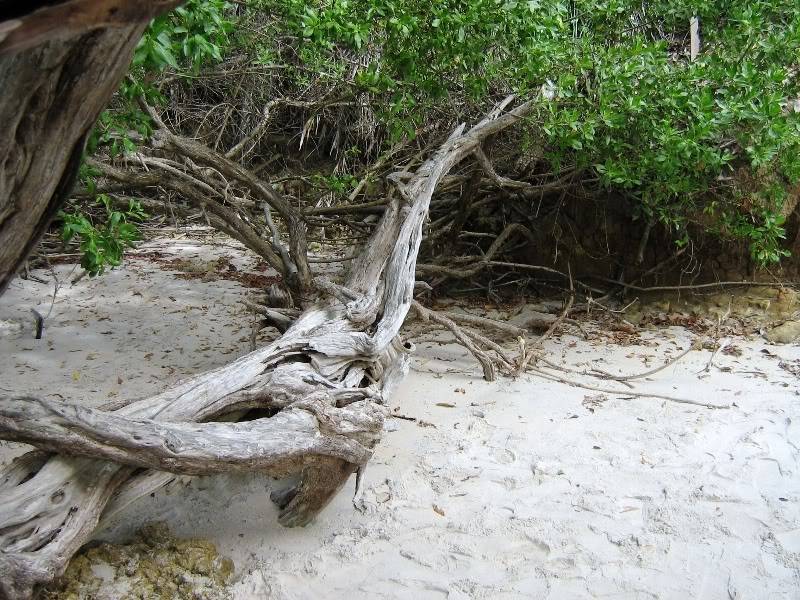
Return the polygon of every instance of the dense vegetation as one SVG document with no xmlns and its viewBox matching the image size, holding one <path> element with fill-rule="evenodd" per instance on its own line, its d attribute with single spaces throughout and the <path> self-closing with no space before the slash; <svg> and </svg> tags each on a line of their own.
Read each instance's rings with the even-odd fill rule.
<svg viewBox="0 0 800 600">
<path fill-rule="evenodd" d="M 115 102 L 99 122 L 86 153 L 119 166 L 146 145 L 154 125 L 141 100 L 156 106 L 171 128 L 243 163 L 303 206 L 314 210 L 351 203 L 374 203 L 386 192 L 385 175 L 407 164 L 460 121 L 475 118 L 506 93 L 538 98 L 538 108 L 515 139 L 498 144 L 491 157 L 498 173 L 521 185 L 499 202 L 544 188 L 588 198 L 625 198 L 631 218 L 647 232 L 660 227 L 680 249 L 701 234 L 746 243 L 754 260 L 765 266 L 789 254 L 783 244 L 786 219 L 795 208 L 800 170 L 800 116 L 796 105 L 800 59 L 800 6 L 788 0 L 692 2 L 668 1 L 447 0 L 433 3 L 416 0 L 255 0 L 233 3 L 191 0 L 171 14 L 155 20 L 139 46 L 130 73 Z M 363 234 L 365 225 L 315 215 L 307 224 Z M 85 165 L 80 206 L 102 192 L 94 183 L 100 172 Z M 699 18 L 702 45 L 696 59 L 690 58 L 690 18 Z M 485 215 L 471 228 L 498 235 L 502 228 Z M 137 204 L 126 212 L 100 211 L 122 222 L 142 216 Z M 66 235 L 85 232 L 72 217 L 65 219 Z M 103 259 L 84 260 L 93 274 L 103 269 Z M 107 253 L 109 265 L 119 259 L 119 244 Z M 154 195 L 128 187 L 121 196 Z M 463 194 L 467 172 L 454 193 Z"/>
</svg>

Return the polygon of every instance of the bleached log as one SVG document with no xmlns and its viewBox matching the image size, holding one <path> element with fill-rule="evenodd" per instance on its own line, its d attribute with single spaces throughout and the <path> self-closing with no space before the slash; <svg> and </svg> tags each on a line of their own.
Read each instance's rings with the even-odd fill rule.
<svg viewBox="0 0 800 600">
<path fill-rule="evenodd" d="M 383 413 L 373 402 L 361 400 L 340 409 L 334 406 L 331 397 L 324 392 L 317 392 L 272 417 L 237 423 L 213 423 L 161 422 L 148 419 L 131 419 L 117 414 L 66 403 L 28 397 L 0 399 L 0 434 L 4 439 L 28 443 L 42 449 L 64 454 L 100 458 L 139 468 L 150 468 L 188 475 L 202 475 L 241 471 L 259 471 L 278 479 L 297 472 L 321 456 L 337 458 L 358 466 L 367 464 L 382 427 Z"/>
<path fill-rule="evenodd" d="M 393 389 L 407 371 L 412 347 L 403 343 L 398 334 L 412 302 L 416 261 L 424 224 L 436 185 L 459 161 L 474 152 L 483 139 L 519 121 L 531 108 L 530 102 L 503 114 L 510 98 L 466 134 L 461 125 L 442 146 L 411 178 L 397 184 L 403 198 L 390 201 L 373 235 L 351 265 L 350 273 L 337 293 L 323 298 L 306 310 L 280 339 L 223 367 L 195 377 L 157 396 L 134 402 L 109 415 L 98 411 L 89 412 L 94 422 L 80 425 L 84 452 L 140 466 L 199 469 L 199 462 L 181 461 L 163 445 L 167 431 L 193 440 L 192 451 L 209 465 L 210 446 L 229 425 L 207 423 L 188 426 L 184 422 L 204 422 L 255 406 L 276 411 L 275 420 L 301 410 L 304 399 L 321 394 L 331 399 L 329 406 L 306 421 L 323 438 L 331 433 L 367 448 L 380 434 L 380 420 L 364 407 L 387 403 Z M 132 478 L 134 467 L 95 458 L 52 456 L 31 477 L 0 488 L 0 503 L 3 507 L 0 525 L 0 596 L 15 600 L 31 597 L 36 586 L 63 572 L 70 557 L 90 538 L 106 508 L 117 510 L 175 477 L 151 471 Z M 296 448 L 287 446 L 284 452 L 304 459 L 283 470 L 301 475 L 297 487 L 275 498 L 281 509 L 279 521 L 288 526 L 304 525 L 324 507 L 358 466 L 365 455 L 327 452 L 308 457 Z M 81 422 L 77 412 L 65 414 L 66 405 L 39 401 L 29 404 L 61 412 L 48 418 L 48 427 L 57 427 L 64 436 Z M 322 415 L 351 410 L 370 415 L 357 426 L 335 429 Z M 4 430 L 34 441 L 31 425 L 3 423 Z M 148 440 L 135 439 L 136 431 L 128 427 L 137 421 L 149 432 Z M 226 451 L 241 456 L 249 449 L 228 446 Z M 0 405 L 11 408 L 15 400 L 1 400 Z M 349 423 L 347 416 L 340 416 L 337 423 Z"/>
</svg>

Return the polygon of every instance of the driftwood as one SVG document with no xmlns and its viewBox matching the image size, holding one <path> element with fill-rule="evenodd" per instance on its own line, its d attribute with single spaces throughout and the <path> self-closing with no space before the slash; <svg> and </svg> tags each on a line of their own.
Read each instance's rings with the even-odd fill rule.
<svg viewBox="0 0 800 600">
<path fill-rule="evenodd" d="M 191 475 L 258 470 L 276 477 L 290 476 L 297 465 L 313 464 L 319 456 L 344 460 L 355 465 L 365 465 L 382 423 L 383 415 L 372 402 L 362 400 L 343 407 L 336 407 L 332 397 L 322 391 L 300 400 L 272 417 L 237 423 L 210 423 L 162 422 L 149 419 L 127 418 L 116 413 L 34 398 L 8 399 L 0 410 L 0 433 L 5 439 L 33 444 L 42 449 L 105 459 L 132 466 L 150 468 Z"/>
<path fill-rule="evenodd" d="M 365 465 L 379 436 L 391 391 L 407 372 L 412 346 L 402 342 L 398 334 L 412 304 L 416 261 L 431 198 L 438 182 L 459 162 L 476 151 L 483 139 L 519 121 L 531 108 L 530 102 L 504 113 L 510 97 L 468 132 L 460 125 L 439 150 L 409 178 L 394 178 L 400 194 L 389 202 L 370 240 L 353 261 L 343 285 L 316 279 L 315 287 L 323 292 L 278 340 L 223 367 L 191 379 L 166 392 L 108 413 L 44 399 L 0 398 L 0 438 L 22 440 L 59 455 L 48 457 L 38 450 L 0 474 L 0 505 L 4 506 L 0 526 L 0 596 L 11 599 L 29 598 L 37 586 L 62 573 L 70 557 L 89 539 L 99 522 L 139 497 L 171 481 L 176 473 L 208 473 L 240 469 L 257 470 L 274 476 L 299 475 L 298 485 L 273 498 L 281 509 L 280 522 L 287 526 L 305 525 L 323 508 L 351 475 Z M 219 423 L 250 408 L 265 409 L 275 416 L 242 423 Z"/>
</svg>

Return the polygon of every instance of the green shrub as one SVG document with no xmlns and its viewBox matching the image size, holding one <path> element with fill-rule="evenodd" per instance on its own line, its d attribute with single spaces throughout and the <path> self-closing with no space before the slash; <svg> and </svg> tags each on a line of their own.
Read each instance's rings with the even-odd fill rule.
<svg viewBox="0 0 800 600">
<path fill-rule="evenodd" d="M 107 267 L 118 266 L 121 262 L 124 250 L 132 246 L 141 236 L 135 223 L 147 217 L 139 203 L 131 199 L 127 209 L 123 211 L 114 210 L 111 205 L 111 198 L 104 194 L 98 194 L 95 201 L 102 209 L 103 217 L 95 221 L 84 207 L 73 212 L 60 211 L 58 217 L 62 222 L 62 238 L 65 243 L 75 238 L 79 238 L 79 248 L 83 254 L 81 265 L 91 277 L 102 274 Z"/>
<path fill-rule="evenodd" d="M 357 90 L 382 97 L 380 119 L 395 136 L 408 135 L 429 118 L 434 107 L 459 107 L 497 93 L 537 91 L 544 81 L 551 80 L 558 97 L 544 104 L 530 126 L 530 136 L 546 149 L 546 160 L 556 169 L 573 166 L 596 175 L 607 189 L 634 199 L 638 217 L 658 220 L 685 243 L 689 223 L 703 223 L 720 236 L 750 241 L 753 257 L 762 263 L 775 262 L 787 253 L 779 247 L 784 234 L 775 181 L 785 188 L 800 178 L 800 115 L 786 109 L 787 100 L 800 96 L 797 73 L 800 63 L 800 4 L 785 0 L 693 2 L 684 0 L 643 3 L 625 0 L 529 0 L 445 0 L 437 2 L 415 0 L 261 0 L 257 8 L 280 15 L 274 34 L 289 30 L 302 39 L 299 56 L 308 69 L 341 73 L 336 64 L 349 60 L 343 48 L 371 59 L 351 82 Z M 734 172 L 742 168 L 771 175 L 762 189 L 748 189 L 746 203 Z M 689 19 L 695 14 L 701 21 L 703 44 L 698 60 L 688 60 Z"/>
</svg>

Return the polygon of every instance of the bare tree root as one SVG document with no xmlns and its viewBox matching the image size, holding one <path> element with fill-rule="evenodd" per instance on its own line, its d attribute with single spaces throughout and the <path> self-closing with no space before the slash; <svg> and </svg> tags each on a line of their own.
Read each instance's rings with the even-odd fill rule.
<svg viewBox="0 0 800 600">
<path fill-rule="evenodd" d="M 446 317 L 455 322 L 482 328 L 485 329 L 492 329 L 508 336 L 518 337 L 527 335 L 528 331 L 521 327 L 502 321 L 485 317 L 464 313 L 436 311 L 441 315 Z M 535 324 L 539 325 L 543 323 L 549 323 L 556 318 L 549 319 L 550 315 L 543 315 L 535 320 Z"/>
<path fill-rule="evenodd" d="M 702 342 L 698 339 L 687 349 L 675 357 L 658 366 L 643 372 L 627 375 L 616 375 L 599 370 L 582 371 L 554 363 L 543 356 L 542 345 L 566 319 L 575 298 L 571 296 L 558 318 L 554 318 L 548 330 L 532 344 L 528 345 L 524 336 L 524 330 L 519 332 L 518 341 L 520 349 L 519 356 L 516 362 L 508 356 L 508 351 L 483 335 L 467 328 L 461 328 L 455 322 L 455 317 L 462 318 L 468 325 L 489 326 L 507 333 L 516 330 L 515 326 L 490 319 L 455 313 L 444 313 L 431 310 L 414 301 L 412 307 L 424 322 L 436 324 L 451 333 L 457 343 L 465 347 L 476 359 L 484 371 L 484 378 L 491 382 L 497 371 L 519 377 L 524 373 L 593 391 L 630 397 L 653 398 L 678 403 L 716 409 L 729 409 L 731 404 L 722 404 L 641 391 L 636 391 L 630 381 L 649 377 L 674 365 L 691 352 L 702 348 Z M 626 386 L 627 390 L 617 390 L 586 383 L 544 370 L 540 365 L 547 369 L 603 380 L 612 380 Z M 490 355 L 487 350 L 495 351 L 496 357 Z"/>
<path fill-rule="evenodd" d="M 453 267 L 441 265 L 425 264 L 421 264 L 417 265 L 417 270 L 419 274 L 438 275 L 443 275 L 451 277 L 464 278 L 468 278 L 474 276 L 487 267 L 491 266 L 493 259 L 514 234 L 518 234 L 527 238 L 531 243 L 535 242 L 533 235 L 527 227 L 517 223 L 510 223 L 494 240 L 484 256 L 479 259 L 468 258 L 467 260 L 474 263 L 473 266 L 465 267 Z M 552 270 L 557 273 L 561 273 L 554 270 Z"/>
<path fill-rule="evenodd" d="M 424 307 L 416 301 L 411 305 L 423 321 L 432 321 L 441 325 L 452 333 L 458 343 L 467 348 L 480 364 L 483 370 L 484 379 L 488 381 L 494 381 L 496 378 L 496 361 L 480 348 L 476 344 L 471 336 L 466 333 L 448 317 Z"/>
<path fill-rule="evenodd" d="M 521 349 L 520 358 L 516 370 L 516 375 L 519 375 L 527 369 L 528 364 L 534 357 L 538 355 L 543 344 L 553 333 L 567 317 L 574 303 L 575 294 L 572 276 L 570 269 L 569 277 L 571 294 L 567 303 L 558 318 L 553 321 L 545 332 L 535 343 L 532 347 L 527 348 L 523 338 L 520 342 Z"/>
<path fill-rule="evenodd" d="M 699 339 L 687 349 L 685 351 L 659 366 L 641 373 L 634 374 L 623 376 L 619 376 L 596 369 L 594 369 L 596 375 L 603 379 L 608 379 L 625 383 L 637 379 L 645 378 L 653 375 L 674 365 L 691 352 L 702 348 L 702 343 Z"/>
</svg>

